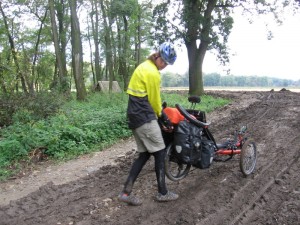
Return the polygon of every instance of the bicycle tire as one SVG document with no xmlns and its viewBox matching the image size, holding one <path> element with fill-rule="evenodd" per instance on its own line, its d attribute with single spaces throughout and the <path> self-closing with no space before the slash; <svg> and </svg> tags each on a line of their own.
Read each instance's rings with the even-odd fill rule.
<svg viewBox="0 0 300 225">
<path fill-rule="evenodd" d="M 240 157 L 240 169 L 244 176 L 247 176 L 251 174 L 254 170 L 256 165 L 257 157 L 257 149 L 255 141 L 252 139 L 248 139 L 243 145 L 241 150 Z"/>
<path fill-rule="evenodd" d="M 190 164 L 186 164 L 180 163 L 178 159 L 174 156 L 173 151 L 175 151 L 173 143 L 172 142 L 167 146 L 166 150 L 165 161 L 165 173 L 168 178 L 172 181 L 178 181 L 186 177 L 188 174 L 190 170 L 191 166 Z"/>
</svg>

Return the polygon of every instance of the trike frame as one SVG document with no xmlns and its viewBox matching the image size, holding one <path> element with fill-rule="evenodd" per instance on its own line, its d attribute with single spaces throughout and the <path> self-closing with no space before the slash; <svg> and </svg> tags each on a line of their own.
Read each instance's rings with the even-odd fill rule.
<svg viewBox="0 0 300 225">
<path fill-rule="evenodd" d="M 257 149 L 255 141 L 246 134 L 247 126 L 242 126 L 240 130 L 234 132 L 234 138 L 227 138 L 226 141 L 219 143 L 216 142 L 212 134 L 208 128 L 211 123 L 207 123 L 206 118 L 205 112 L 197 110 L 195 110 L 195 104 L 200 102 L 200 98 L 194 96 L 189 98 L 189 101 L 192 103 L 193 109 L 187 109 L 187 110 L 178 104 L 175 105 L 178 110 L 185 118 L 187 120 L 197 126 L 203 128 L 203 135 L 210 140 L 213 141 L 215 150 L 213 156 L 213 161 L 221 161 L 225 162 L 231 159 L 236 155 L 240 155 L 240 169 L 243 175 L 246 176 L 250 175 L 254 170 L 256 165 L 257 157 Z M 166 148 L 165 167 L 166 171 L 166 175 L 169 179 L 173 181 L 177 181 L 182 179 L 187 176 L 192 166 L 191 164 L 185 164 L 176 158 L 177 157 L 174 153 L 175 149 L 172 141 L 169 141 Z"/>
</svg>

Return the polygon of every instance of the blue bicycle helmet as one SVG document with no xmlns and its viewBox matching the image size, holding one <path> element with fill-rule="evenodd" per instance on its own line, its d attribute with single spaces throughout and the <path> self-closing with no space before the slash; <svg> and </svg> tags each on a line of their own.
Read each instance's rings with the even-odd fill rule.
<svg viewBox="0 0 300 225">
<path fill-rule="evenodd" d="M 160 55 L 165 62 L 169 65 L 173 65 L 176 60 L 177 56 L 175 49 L 173 45 L 167 42 L 164 43 L 159 46 L 159 51 Z"/>
</svg>

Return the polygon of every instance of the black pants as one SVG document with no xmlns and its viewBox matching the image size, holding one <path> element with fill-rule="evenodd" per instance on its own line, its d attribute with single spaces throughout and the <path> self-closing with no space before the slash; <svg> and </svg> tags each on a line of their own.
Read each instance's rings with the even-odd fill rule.
<svg viewBox="0 0 300 225">
<path fill-rule="evenodd" d="M 148 161 L 151 155 L 150 153 L 146 152 L 142 152 L 144 153 L 139 153 L 139 155 L 137 159 L 133 162 L 129 175 L 124 185 L 124 187 L 123 192 L 129 194 L 133 191 L 132 190 L 134 183 L 146 162 Z M 155 157 L 155 169 L 158 187 L 158 192 L 164 195 L 167 193 L 167 188 L 165 182 L 165 167 L 164 162 L 165 154 L 165 150 L 161 150 L 151 154 Z"/>
</svg>

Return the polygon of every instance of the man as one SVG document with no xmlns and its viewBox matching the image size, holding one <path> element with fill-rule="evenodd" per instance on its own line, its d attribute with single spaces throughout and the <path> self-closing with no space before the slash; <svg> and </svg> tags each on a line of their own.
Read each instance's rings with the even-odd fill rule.
<svg viewBox="0 0 300 225">
<path fill-rule="evenodd" d="M 166 42 L 159 46 L 159 50 L 148 57 L 148 59 L 137 67 L 134 72 L 129 83 L 127 92 L 129 96 L 127 114 L 129 122 L 128 123 L 130 129 L 132 129 L 136 142 L 139 155 L 137 159 L 133 163 L 123 189 L 119 196 L 119 200 L 127 203 L 130 205 L 141 205 L 142 201 L 132 194 L 132 190 L 134 183 L 143 167 L 152 154 L 155 157 L 155 169 L 158 187 L 158 193 L 156 196 L 156 201 L 169 201 L 176 200 L 179 196 L 167 189 L 165 181 L 165 168 L 164 164 L 165 152 L 165 146 L 158 120 L 165 121 L 164 117 L 162 114 L 162 104 L 160 94 L 161 77 L 159 71 L 163 69 L 168 65 L 172 65 L 175 61 L 177 56 L 174 48 L 172 44 Z M 163 128 L 168 129 L 167 123 Z"/>
</svg>

